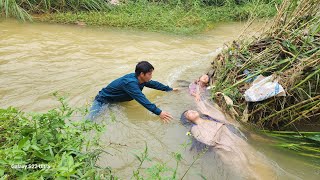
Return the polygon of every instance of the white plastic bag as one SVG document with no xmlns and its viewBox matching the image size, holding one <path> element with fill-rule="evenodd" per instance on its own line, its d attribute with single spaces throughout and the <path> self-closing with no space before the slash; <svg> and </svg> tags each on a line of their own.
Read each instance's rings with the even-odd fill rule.
<svg viewBox="0 0 320 180">
<path fill-rule="evenodd" d="M 245 92 L 244 96 L 246 101 L 249 102 L 256 102 L 264 100 L 274 96 L 286 96 L 286 94 L 283 88 L 278 82 L 278 81 L 273 79 L 272 75 L 267 77 L 265 77 L 261 75 L 259 75 L 253 82 L 252 86 L 247 90 Z"/>
</svg>

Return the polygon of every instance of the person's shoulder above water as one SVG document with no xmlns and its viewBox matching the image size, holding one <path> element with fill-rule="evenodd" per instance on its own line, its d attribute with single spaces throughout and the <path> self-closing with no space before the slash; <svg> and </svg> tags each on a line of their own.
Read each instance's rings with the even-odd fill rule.
<svg viewBox="0 0 320 180">
<path fill-rule="evenodd" d="M 125 75 L 121 78 L 125 84 L 129 83 L 130 82 L 137 82 L 138 83 L 139 82 L 135 74 L 136 73 L 130 73 Z"/>
</svg>

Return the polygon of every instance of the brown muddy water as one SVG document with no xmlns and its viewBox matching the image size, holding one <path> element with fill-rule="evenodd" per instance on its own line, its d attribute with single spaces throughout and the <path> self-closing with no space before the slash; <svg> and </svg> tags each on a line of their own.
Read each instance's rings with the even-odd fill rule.
<svg viewBox="0 0 320 180">
<path fill-rule="evenodd" d="M 51 93 L 58 91 L 61 94 L 66 95 L 70 104 L 74 107 L 83 107 L 90 104 L 98 91 L 114 79 L 132 71 L 139 60 L 149 60 L 154 66 L 153 79 L 175 87 L 177 80 L 193 81 L 207 70 L 217 49 L 225 43 L 238 37 L 246 24 L 232 22 L 218 24 L 214 30 L 200 35 L 192 36 L 182 36 L 159 33 L 145 32 L 104 28 L 84 27 L 69 25 L 59 25 L 32 23 L 21 23 L 11 20 L 0 21 L 0 108 L 14 106 L 24 111 L 33 111 L 44 112 L 59 105 Z M 102 139 L 106 145 L 110 143 L 122 144 L 105 149 L 113 155 L 103 155 L 98 162 L 102 166 L 111 166 L 116 175 L 123 179 L 129 179 L 132 175 L 132 171 L 138 167 L 139 163 L 132 154 L 142 152 L 146 143 L 152 160 L 141 167 L 146 168 L 157 163 L 166 163 L 170 167 L 175 168 L 175 162 L 171 152 L 182 152 L 183 159 L 178 169 L 178 178 L 183 176 L 197 154 L 188 150 L 190 146 L 185 149 L 181 145 L 189 141 L 186 134 L 188 130 L 179 123 L 179 117 L 184 110 L 194 108 L 193 99 L 188 95 L 186 90 L 167 93 L 145 88 L 144 92 L 148 98 L 162 109 L 169 112 L 174 116 L 174 120 L 169 124 L 163 124 L 158 117 L 150 113 L 135 101 L 113 105 L 111 109 L 116 117 L 116 122 L 109 122 L 107 130 Z M 277 166 L 278 179 L 319 179 L 320 171 L 313 159 L 307 159 L 296 155 L 290 151 L 278 149 L 269 141 L 262 138 L 249 138 L 248 142 L 271 163 Z M 198 159 L 183 179 L 201 179 L 200 173 L 208 179 L 238 179 L 236 175 L 231 175 L 213 154 L 208 153 Z M 255 32 L 265 24 L 256 22 L 250 32 Z M 104 113 L 100 120 L 106 122 L 109 118 L 108 113 Z"/>
</svg>

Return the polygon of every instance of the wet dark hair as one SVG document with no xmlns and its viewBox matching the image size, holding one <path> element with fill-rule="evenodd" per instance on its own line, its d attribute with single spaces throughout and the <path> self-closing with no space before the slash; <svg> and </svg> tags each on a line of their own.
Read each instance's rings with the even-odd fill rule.
<svg viewBox="0 0 320 180">
<path fill-rule="evenodd" d="M 195 124 L 193 123 L 186 118 L 185 113 L 189 110 L 185 110 L 181 115 L 180 120 L 181 124 L 185 126 L 186 127 L 190 127 Z"/>
<path fill-rule="evenodd" d="M 149 72 L 151 72 L 155 69 L 154 68 L 149 62 L 145 61 L 140 61 L 136 66 L 135 71 L 135 75 L 138 76 L 142 73 L 141 72 L 145 74 Z"/>
<path fill-rule="evenodd" d="M 185 110 L 181 115 L 180 120 L 182 125 L 184 125 L 184 126 L 189 128 L 193 125 L 195 125 L 195 124 L 191 122 L 191 121 L 186 118 L 185 113 L 186 112 L 189 110 Z M 200 117 L 200 118 L 209 120 L 219 122 L 221 122 L 217 120 L 208 115 L 200 113 L 201 112 L 198 112 Z"/>
<path fill-rule="evenodd" d="M 207 86 L 209 86 L 211 82 L 211 78 L 209 74 L 210 73 L 205 74 L 208 75 L 208 81 Z"/>
<path fill-rule="evenodd" d="M 192 144 L 190 148 L 190 151 L 195 150 L 198 152 L 206 152 L 204 151 L 212 152 L 213 150 L 213 146 L 210 146 L 197 140 L 193 137 L 192 140 Z"/>
<path fill-rule="evenodd" d="M 192 139 L 192 144 L 190 150 L 191 150 L 195 149 L 197 152 L 206 151 L 204 150 L 212 151 L 212 147 L 209 146 L 204 143 L 201 142 L 196 140 L 193 136 Z M 192 126 L 195 125 L 195 124 L 188 120 L 185 115 L 185 111 L 186 112 L 189 110 L 185 110 L 182 114 L 180 118 L 180 120 L 181 124 L 185 126 L 186 127 L 191 129 Z M 207 115 L 204 115 L 200 113 L 199 112 L 201 118 L 202 117 Z"/>
</svg>

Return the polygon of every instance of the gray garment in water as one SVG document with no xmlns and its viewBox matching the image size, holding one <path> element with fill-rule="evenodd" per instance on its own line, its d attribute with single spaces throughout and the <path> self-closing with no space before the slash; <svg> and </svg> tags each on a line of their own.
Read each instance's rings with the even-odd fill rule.
<svg viewBox="0 0 320 180">
<path fill-rule="evenodd" d="M 205 149 L 209 150 L 207 151 L 212 151 L 211 146 L 206 145 L 205 143 L 201 142 L 194 138 L 192 141 L 192 144 L 190 150 L 195 149 L 199 152 L 204 150 Z M 225 124 L 224 122 L 225 126 L 229 129 L 229 131 L 233 133 L 244 140 L 247 140 L 246 136 L 241 132 L 238 128 L 231 124 Z M 183 112 L 180 118 L 181 123 L 186 127 L 191 129 L 191 127 L 197 125 L 192 123 L 188 120 L 187 119 L 184 114 L 187 110 Z M 217 122 L 224 124 L 222 122 L 215 119 L 208 115 L 201 114 L 201 118 Z"/>
<path fill-rule="evenodd" d="M 246 136 L 236 127 L 234 125 L 221 122 L 222 121 L 217 120 L 212 117 L 208 115 L 203 114 L 202 113 L 201 118 L 204 119 L 208 120 L 213 121 L 224 124 L 231 132 L 235 134 L 241 138 L 245 140 L 247 140 Z M 186 127 L 191 128 L 191 127 L 197 125 L 195 124 L 190 122 L 185 116 L 186 115 L 184 115 L 187 110 L 183 112 L 180 118 L 181 123 Z"/>
</svg>

